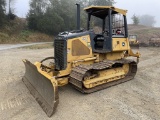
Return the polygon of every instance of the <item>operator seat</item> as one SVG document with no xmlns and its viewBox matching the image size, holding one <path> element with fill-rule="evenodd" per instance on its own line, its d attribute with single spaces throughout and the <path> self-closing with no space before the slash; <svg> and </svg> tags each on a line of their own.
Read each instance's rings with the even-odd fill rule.
<svg viewBox="0 0 160 120">
<path fill-rule="evenodd" d="M 95 44 L 94 47 L 96 50 L 103 50 L 104 40 L 104 36 L 102 35 L 96 35 L 96 37 L 94 39 Z"/>
</svg>

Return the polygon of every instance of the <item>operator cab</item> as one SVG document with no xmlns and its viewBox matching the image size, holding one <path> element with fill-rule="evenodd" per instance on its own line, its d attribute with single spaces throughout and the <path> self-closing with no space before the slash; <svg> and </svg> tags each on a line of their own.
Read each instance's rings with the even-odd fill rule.
<svg viewBox="0 0 160 120">
<path fill-rule="evenodd" d="M 126 10 L 119 9 L 112 6 L 90 6 L 92 7 L 85 8 L 85 10 L 88 14 L 87 29 L 87 30 L 91 30 L 91 28 L 97 28 L 98 30 L 98 32 L 94 32 L 94 35 L 90 35 L 95 37 L 91 40 L 92 44 L 93 52 L 102 53 L 104 53 L 111 52 L 113 49 L 112 39 L 115 38 L 128 38 L 127 22 L 126 15 Z"/>
</svg>

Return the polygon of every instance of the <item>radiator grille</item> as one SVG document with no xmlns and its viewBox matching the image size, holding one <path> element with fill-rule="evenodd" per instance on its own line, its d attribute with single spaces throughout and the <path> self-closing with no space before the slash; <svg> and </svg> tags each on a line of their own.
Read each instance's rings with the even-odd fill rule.
<svg viewBox="0 0 160 120">
<path fill-rule="evenodd" d="M 55 55 L 54 53 L 55 57 L 55 62 L 56 70 L 62 70 L 66 69 L 67 63 L 67 43 L 64 37 L 57 37 L 54 42 L 54 49 Z"/>
</svg>

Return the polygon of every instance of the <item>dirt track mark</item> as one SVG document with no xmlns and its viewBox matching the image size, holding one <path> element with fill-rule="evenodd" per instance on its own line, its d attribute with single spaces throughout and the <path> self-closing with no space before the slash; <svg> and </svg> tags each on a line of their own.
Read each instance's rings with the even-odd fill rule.
<svg viewBox="0 0 160 120">
<path fill-rule="evenodd" d="M 10 99 L 8 99 L 0 103 L 2 112 L 4 110 L 8 110 L 13 108 L 17 108 L 15 107 L 20 106 L 30 102 L 31 100 L 30 96 L 29 98 L 28 95 L 19 95 L 21 96 L 16 96 Z M 24 94 L 23 92 L 22 94 Z"/>
</svg>

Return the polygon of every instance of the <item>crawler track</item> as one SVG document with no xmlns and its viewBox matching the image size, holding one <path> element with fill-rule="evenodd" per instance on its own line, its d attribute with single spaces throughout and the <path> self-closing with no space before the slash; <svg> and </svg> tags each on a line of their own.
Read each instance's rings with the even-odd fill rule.
<svg viewBox="0 0 160 120">
<path fill-rule="evenodd" d="M 110 60 L 106 60 L 102 62 L 98 63 L 94 63 L 93 65 L 81 65 L 77 67 L 75 67 L 72 71 L 70 75 L 70 79 L 69 81 L 74 88 L 75 86 L 75 88 L 83 93 L 90 93 L 98 91 L 109 87 L 112 86 L 128 81 L 132 79 L 133 79 L 136 74 L 137 70 L 137 63 L 135 61 L 127 59 L 123 59 L 121 60 L 112 61 Z M 115 65 L 116 64 L 129 64 L 129 71 L 125 78 L 111 82 L 97 86 L 93 88 L 87 89 L 83 86 L 83 81 L 84 75 L 85 75 L 87 71 L 92 70 L 98 70 L 111 69 L 113 65 Z"/>
</svg>

